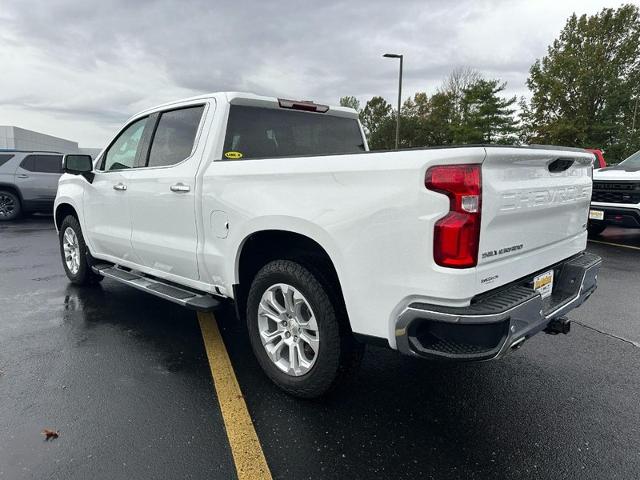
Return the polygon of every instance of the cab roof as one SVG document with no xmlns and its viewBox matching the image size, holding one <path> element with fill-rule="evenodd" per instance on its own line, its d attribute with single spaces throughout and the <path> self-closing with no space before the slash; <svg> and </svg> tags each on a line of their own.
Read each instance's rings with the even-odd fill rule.
<svg viewBox="0 0 640 480">
<path fill-rule="evenodd" d="M 231 92 L 214 92 L 165 103 L 139 112 L 134 117 L 160 110 L 166 109 L 167 107 L 178 106 L 182 104 L 196 102 L 200 100 L 209 100 L 214 99 L 234 105 L 254 106 L 266 108 L 292 108 L 290 107 L 282 107 L 282 102 L 292 102 L 296 104 L 303 104 L 310 105 L 314 103 L 307 100 L 291 100 L 274 97 L 257 95 L 253 93 L 243 92 Z M 330 115 L 351 118 L 358 118 L 358 113 L 352 108 L 337 106 L 326 106 L 329 108 L 324 112 L 318 112 Z"/>
</svg>

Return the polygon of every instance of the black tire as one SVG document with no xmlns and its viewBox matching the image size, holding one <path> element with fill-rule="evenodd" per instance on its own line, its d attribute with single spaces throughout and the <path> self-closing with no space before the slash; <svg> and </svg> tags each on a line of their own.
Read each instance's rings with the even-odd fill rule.
<svg viewBox="0 0 640 480">
<path fill-rule="evenodd" d="M 22 209 L 20 199 L 14 192 L 7 190 L 0 190 L 0 221 L 10 221 L 18 219 L 22 213 Z"/>
<path fill-rule="evenodd" d="M 67 276 L 72 283 L 78 285 L 86 285 L 95 284 L 101 281 L 103 277 L 95 273 L 91 268 L 93 261 L 83 237 L 80 225 L 76 217 L 72 215 L 68 215 L 63 221 L 59 229 L 59 243 L 61 256 L 63 267 Z M 65 259 L 65 255 L 63 243 L 65 233 L 68 229 L 72 229 L 76 236 L 78 243 L 80 252 L 77 272 L 72 272 L 69 268 Z"/>
<path fill-rule="evenodd" d="M 589 222 L 587 229 L 588 231 L 588 236 L 591 237 L 600 235 L 606 228 L 608 226 L 605 224 Z"/>
<path fill-rule="evenodd" d="M 302 398 L 315 398 L 325 395 L 350 373 L 359 363 L 364 347 L 355 340 L 349 328 L 345 309 L 337 289 L 326 280 L 329 277 L 316 273 L 296 261 L 286 260 L 275 260 L 264 266 L 254 277 L 247 299 L 247 326 L 253 351 L 260 365 L 269 378 L 278 386 L 289 394 Z M 309 371 L 300 376 L 292 376 L 282 371 L 271 361 L 261 342 L 258 324 L 258 308 L 263 294 L 270 287 L 280 282 L 292 286 L 303 294 L 314 313 L 318 327 L 320 341 L 316 359 Z"/>
</svg>

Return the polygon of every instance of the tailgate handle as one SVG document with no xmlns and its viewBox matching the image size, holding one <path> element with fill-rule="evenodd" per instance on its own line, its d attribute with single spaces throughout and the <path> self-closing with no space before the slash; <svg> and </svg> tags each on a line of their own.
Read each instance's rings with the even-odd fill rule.
<svg viewBox="0 0 640 480">
<path fill-rule="evenodd" d="M 574 163 L 574 159 L 564 158 L 558 158 L 550 163 L 548 166 L 548 170 L 552 173 L 556 173 L 565 171 L 571 167 Z"/>
</svg>

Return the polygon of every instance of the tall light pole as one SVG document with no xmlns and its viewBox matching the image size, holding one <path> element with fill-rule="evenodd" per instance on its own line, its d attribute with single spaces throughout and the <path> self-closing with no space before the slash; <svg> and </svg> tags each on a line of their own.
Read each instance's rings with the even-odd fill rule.
<svg viewBox="0 0 640 480">
<path fill-rule="evenodd" d="M 400 118 L 401 108 L 402 84 L 403 62 L 403 55 L 399 54 L 386 53 L 382 57 L 391 58 L 399 58 L 399 76 L 398 99 L 397 118 L 396 127 L 395 148 L 398 149 L 399 147 Z"/>
<path fill-rule="evenodd" d="M 640 97 L 640 95 L 636 96 L 636 99 L 634 111 L 632 123 L 632 134 L 635 133 L 636 118 L 638 110 L 638 101 Z"/>
</svg>

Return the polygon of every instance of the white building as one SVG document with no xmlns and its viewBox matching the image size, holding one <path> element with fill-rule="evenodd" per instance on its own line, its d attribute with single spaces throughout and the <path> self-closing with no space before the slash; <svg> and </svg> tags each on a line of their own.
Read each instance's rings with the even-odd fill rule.
<svg viewBox="0 0 640 480">
<path fill-rule="evenodd" d="M 16 150 L 39 151 L 53 151 L 63 153 L 84 153 L 92 155 L 94 159 L 101 149 L 89 148 L 80 148 L 77 142 L 14 126 L 0 126 L 0 150 L 12 149 Z"/>
</svg>

